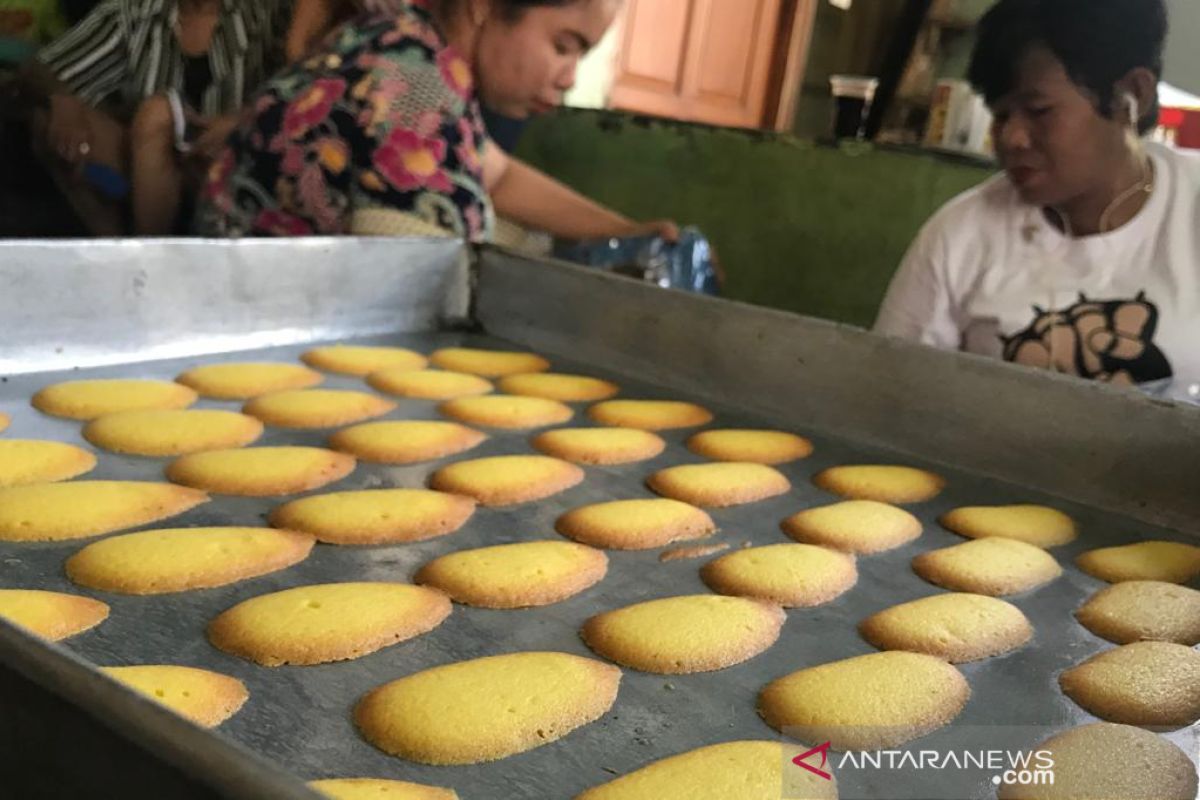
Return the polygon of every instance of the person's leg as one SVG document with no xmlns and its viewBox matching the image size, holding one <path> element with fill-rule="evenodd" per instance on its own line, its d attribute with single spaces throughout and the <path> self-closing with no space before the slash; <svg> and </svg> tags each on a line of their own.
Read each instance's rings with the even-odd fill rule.
<svg viewBox="0 0 1200 800">
<path fill-rule="evenodd" d="M 129 140 L 132 181 L 132 201 L 134 229 L 138 235 L 167 235 L 173 232 L 179 213 L 182 189 L 182 172 L 175 147 L 174 124 L 169 102 L 164 96 L 154 96 L 143 101 L 136 112 L 131 125 Z"/>
<path fill-rule="evenodd" d="M 33 152 L 45 166 L 55 184 L 88 230 L 92 235 L 106 237 L 126 235 L 125 209 L 122 201 L 106 198 L 85 182 L 80 165 L 65 163 L 48 143 L 48 114 L 38 110 L 29 118 Z M 104 166 L 123 176 L 128 175 L 126 132 L 122 125 L 106 113 L 90 108 L 87 112 L 90 137 L 86 161 Z"/>
</svg>

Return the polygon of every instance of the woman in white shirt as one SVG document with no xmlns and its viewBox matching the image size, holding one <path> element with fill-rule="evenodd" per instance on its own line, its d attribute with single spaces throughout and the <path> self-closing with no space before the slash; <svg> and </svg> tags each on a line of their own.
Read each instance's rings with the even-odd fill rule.
<svg viewBox="0 0 1200 800">
<path fill-rule="evenodd" d="M 994 142 L 1005 173 L 953 200 L 926 224 L 892 282 L 875 331 L 939 347 L 991 355 L 1018 363 L 1119 384 L 1135 384 L 1181 397 L 1200 397 L 1200 157 L 1145 142 L 1140 137 L 1155 126 L 1167 17 L 1163 0 L 1000 0 L 981 21 L 969 76 L 995 113 Z"/>
</svg>

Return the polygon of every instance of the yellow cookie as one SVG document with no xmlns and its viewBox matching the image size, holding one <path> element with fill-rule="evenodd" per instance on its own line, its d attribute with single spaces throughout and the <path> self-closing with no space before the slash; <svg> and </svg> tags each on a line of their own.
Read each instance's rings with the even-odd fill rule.
<svg viewBox="0 0 1200 800">
<path fill-rule="evenodd" d="M 651 432 L 624 428 L 578 428 L 547 431 L 535 437 L 532 442 L 533 446 L 542 453 L 576 463 L 599 466 L 633 463 L 651 459 L 662 453 L 666 445 L 662 438 Z"/>
<path fill-rule="evenodd" d="M 59 442 L 30 440 L 2 440 L 0 444 L 0 487 L 8 487 L 39 483 L 63 481 L 91 471 L 97 465 L 94 454 L 77 447 Z"/>
<path fill-rule="evenodd" d="M 1190 725 L 1200 719 L 1200 653 L 1189 647 L 1167 642 L 1138 642 L 1103 652 L 1060 675 L 1059 683 L 1064 693 L 1089 712 L 1107 721 L 1147 727 L 1156 726 L 1176 728 Z"/>
<path fill-rule="evenodd" d="M 502 456 L 455 463 L 433 473 L 430 486 L 434 489 L 472 497 L 484 506 L 507 506 L 543 499 L 566 490 L 580 483 L 584 476 L 583 470 L 568 462 L 544 456 Z"/>
<path fill-rule="evenodd" d="M 641 499 L 608 502 L 581 507 L 559 517 L 555 527 L 559 533 L 578 542 L 600 548 L 622 550 L 646 550 L 659 548 L 680 541 L 704 538 L 716 532 L 717 526 L 711 517 L 701 509 L 671 499 Z"/>
<path fill-rule="evenodd" d="M 553 652 L 522 652 L 461 662 L 426 670 L 386 684 L 365 696 L 354 710 L 355 722 L 369 742 L 387 753 L 424 764 L 457 765 L 494 761 L 548 744 L 605 715 L 616 699 L 621 673 L 618 668 L 590 659 Z"/>
<path fill-rule="evenodd" d="M 103 416 L 91 422 L 83 429 L 83 436 L 94 445 L 116 453 L 153 457 L 170 457 L 211 450 L 243 447 L 255 441 L 263 434 L 263 423 L 254 418 L 237 412 L 214 410 L 150 410 L 125 412 Z"/>
<path fill-rule="evenodd" d="M 477 376 L 464 373 L 434 370 L 384 370 L 368 376 L 367 382 L 372 388 L 388 394 L 415 399 L 446 400 L 461 397 L 484 395 L 494 390 L 490 382 Z"/>
<path fill-rule="evenodd" d="M 208 728 L 216 727 L 236 713 L 250 696 L 243 682 L 234 678 L 205 670 L 178 666 L 146 665 L 141 666 L 99 668 L 102 672 L 149 699 L 162 705 L 200 726 Z"/>
<path fill-rule="evenodd" d="M 1126 644 L 1143 640 L 1172 642 L 1188 646 L 1200 645 L 1200 591 L 1183 586 L 1158 581 L 1129 581 L 1116 584 L 1097 593 L 1076 612 L 1076 618 L 1093 633 L 1117 644 Z"/>
<path fill-rule="evenodd" d="M 852 500 L 802 511 L 785 520 L 782 524 L 783 532 L 799 542 L 826 546 L 852 553 L 863 555 L 875 554 L 900 547 L 920 537 L 923 529 L 920 521 L 907 511 L 884 503 L 870 500 Z"/>
<path fill-rule="evenodd" d="M 294 494 L 313 490 L 343 479 L 355 469 L 356 461 L 349 455 L 313 447 L 257 447 L 253 448 L 202 452 L 181 457 L 167 466 L 166 475 L 170 481 L 219 494 L 256 497 Z"/>
<path fill-rule="evenodd" d="M 341 583 L 301 587 L 251 598 L 227 610 L 212 621 L 206 629 L 210 640 L 218 649 L 269 667 L 288 665 L 310 665 L 355 659 L 428 632 L 440 625 L 451 612 L 451 601 L 440 592 L 411 585 L 395 583 Z"/>
<path fill-rule="evenodd" d="M 487 439 L 486 435 L 457 423 L 433 421 L 386 421 L 362 424 L 339 431 L 330 438 L 329 445 L 332 449 L 353 455 L 359 460 L 373 463 L 401 465 L 435 460 L 472 449 Z"/>
<path fill-rule="evenodd" d="M 11 422 L 11 418 L 6 414 L 0 411 L 0 432 L 5 431 L 9 426 Z"/>
<path fill-rule="evenodd" d="M 1014 605 L 988 596 L 962 593 L 951 593 L 932 596 L 894 606 L 865 619 L 859 626 L 859 631 L 868 642 L 883 650 L 903 650 L 937 656 L 953 663 L 970 662 L 1002 654 L 1021 646 L 1032 638 L 1033 628 L 1023 613 Z"/>
<path fill-rule="evenodd" d="M 490 395 L 486 396 L 461 398 L 447 401 L 438 406 L 441 414 L 461 422 L 502 429 L 527 429 L 560 424 L 572 419 L 573 413 L 570 407 L 560 402 L 533 397 L 523 397 L 504 395 Z"/>
<path fill-rule="evenodd" d="M 375 779 L 330 779 L 310 782 L 309 787 L 334 800 L 423 800 L 459 800 L 459 796 L 453 790 L 400 781 Z"/>
<path fill-rule="evenodd" d="M 990 537 L 924 553 L 914 558 L 912 564 L 914 571 L 925 580 L 951 590 L 993 596 L 1009 595 L 1028 591 L 1058 578 L 1062 573 L 1062 569 L 1054 558 L 1042 549 L 1028 543 L 999 537 Z"/>
<path fill-rule="evenodd" d="M 745 598 L 714 595 L 693 595 L 648 601 L 594 616 L 583 625 L 581 635 L 586 644 L 597 653 L 615 662 L 641 671 L 662 674 L 687 674 L 725 669 L 748 660 L 766 651 L 776 642 L 786 617 L 779 605 Z"/>
<path fill-rule="evenodd" d="M 750 463 L 725 462 L 711 464 L 687 465 L 669 468 L 656 473 L 647 480 L 647 486 L 660 495 L 699 506 L 721 508 L 756 502 L 783 494 L 790 490 L 791 484 L 785 476 L 770 466 Z"/>
<path fill-rule="evenodd" d="M 818 474 L 814 479 L 815 485 L 825 491 L 851 499 L 873 500 L 893 504 L 908 504 L 924 502 L 935 498 L 945 486 L 944 479 L 933 473 L 909 467 L 883 465 L 833 467 Z"/>
<path fill-rule="evenodd" d="M 431 363 L 442 369 L 477 375 L 488 378 L 496 378 L 519 374 L 545 372 L 550 368 L 549 362 L 540 356 L 525 352 L 497 351 L 466 348 L 447 348 L 436 351 L 431 357 Z"/>
<path fill-rule="evenodd" d="M 993 507 L 969 507 L 956 509 L 946 514 L 938 521 L 951 532 L 973 539 L 995 536 L 1021 541 L 1043 548 L 1057 547 L 1073 541 L 1078 535 L 1077 525 L 1071 517 L 1053 508 L 1034 505 L 1013 505 Z"/>
<path fill-rule="evenodd" d="M 93 599 L 70 594 L 33 590 L 0 589 L 0 617 L 50 641 L 58 641 L 79 634 L 96 626 L 107 618 L 110 610 L 108 605 Z"/>
<path fill-rule="evenodd" d="M 1187 583 L 1200 575 L 1200 547 L 1176 542 L 1160 541 L 1146 541 L 1124 546 L 1104 548 L 1086 552 L 1079 556 L 1076 562 L 1080 569 L 1097 578 L 1113 583 L 1134 580 L 1154 580 L 1179 584 Z"/>
<path fill-rule="evenodd" d="M 0 489 L 0 540 L 13 542 L 60 541 L 86 538 L 147 524 L 178 515 L 208 500 L 204 492 L 163 483 L 112 481 L 76 481 L 67 483 L 43 484 Z"/>
<path fill-rule="evenodd" d="M 68 577 L 77 584 L 99 590 L 132 595 L 156 595 L 222 586 L 284 569 L 306 559 L 315 543 L 312 537 L 302 533 L 269 529 L 232 527 L 154 530 L 112 537 L 87 546 L 67 560 L 65 566 Z"/>
<path fill-rule="evenodd" d="M 433 560 L 418 571 L 413 581 L 441 590 L 457 602 L 478 607 L 497 609 L 512 609 L 551 605 L 578 594 L 602 580 L 607 572 L 608 559 L 602 552 L 579 544 L 557 541 L 539 541 L 495 546 L 453 553 Z"/>
<path fill-rule="evenodd" d="M 90 420 L 104 415 L 123 411 L 157 409 L 182 409 L 191 405 L 198 399 L 195 391 L 171 382 L 148 380 L 81 380 L 62 383 L 46 387 L 33 396 L 32 405 L 46 414 L 77 420 Z"/>
<path fill-rule="evenodd" d="M 500 391 L 513 395 L 536 397 L 563 402 L 593 402 L 607 399 L 619 393 L 619 387 L 610 382 L 590 377 L 573 375 L 541 373 L 516 375 L 503 378 L 498 384 Z"/>
<path fill-rule="evenodd" d="M 335 427 L 358 422 L 387 414 L 396 408 L 396 403 L 365 392 L 337 390 L 308 389 L 283 391 L 260 396 L 248 402 L 243 409 L 245 413 L 273 426 L 294 429 L 311 429 Z"/>
<path fill-rule="evenodd" d="M 270 522 L 274 527 L 310 533 L 323 543 L 338 545 L 383 545 L 417 542 L 450 534 L 460 529 L 475 512 L 475 501 L 467 497 L 426 490 L 410 489 L 384 489 L 324 494 L 300 499 L 276 508 L 270 515 Z"/>
<path fill-rule="evenodd" d="M 746 462 L 773 465 L 783 464 L 808 457 L 814 451 L 811 442 L 804 438 L 790 433 L 766 430 L 713 430 L 695 434 L 687 442 L 688 448 L 700 456 L 718 461 L 733 462 Z"/>
<path fill-rule="evenodd" d="M 1000 786 L 998 800 L 1065 800 L 1077 798 L 1120 800 L 1193 800 L 1197 795 L 1197 775 L 1195 766 L 1187 754 L 1174 744 L 1154 733 L 1134 727 L 1109 723 L 1095 723 L 1067 730 L 1026 751 L 1034 753 L 1033 768 L 1047 763 L 1053 779 L 1036 784 L 1013 781 Z"/>
<path fill-rule="evenodd" d="M 704 747 L 654 762 L 640 769 L 577 795 L 576 800 L 734 800 L 780 800 L 785 797 L 800 800 L 838 800 L 837 781 L 823 778 L 804 769 L 785 770 L 791 760 L 804 751 L 772 741 L 738 741 Z M 825 770 L 832 774 L 832 768 L 827 765 Z"/>
<path fill-rule="evenodd" d="M 321 383 L 324 379 L 320 373 L 301 365 L 282 363 L 228 363 L 203 366 L 189 370 L 176 378 L 177 382 L 195 390 L 204 397 L 223 400 L 246 400 L 262 395 L 286 390 L 307 388 Z"/>
<path fill-rule="evenodd" d="M 833 750 L 844 751 L 892 749 L 941 728 L 958 716 L 970 696 L 970 687 L 961 673 L 945 661 L 929 655 L 897 651 L 890 651 L 846 659 L 803 669 L 770 683 L 759 695 L 759 712 L 770 726 L 802 742 L 831 742 Z"/>
<path fill-rule="evenodd" d="M 427 360 L 424 356 L 411 350 L 394 347 L 334 345 L 312 349 L 301 356 L 301 360 L 310 367 L 330 372 L 361 377 L 386 369 L 405 370 L 421 370 L 426 366 Z"/>
<path fill-rule="evenodd" d="M 780 544 L 741 550 L 722 557 L 706 565 L 701 571 L 701 577 L 709 587 L 720 593 L 758 599 L 776 603 L 786 608 L 815 606 L 830 602 L 854 586 L 858 578 L 855 559 L 852 555 L 816 546 L 800 544 Z"/>
<path fill-rule="evenodd" d="M 671 401 L 623 400 L 610 400 L 591 407 L 588 412 L 589 417 L 598 424 L 616 427 L 624 427 L 655 431 L 694 427 L 708 424 L 714 417 L 707 409 L 691 403 Z"/>
</svg>

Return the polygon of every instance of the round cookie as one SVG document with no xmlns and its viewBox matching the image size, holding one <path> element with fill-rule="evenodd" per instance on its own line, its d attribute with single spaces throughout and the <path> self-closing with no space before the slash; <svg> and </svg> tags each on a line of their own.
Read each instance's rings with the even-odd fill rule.
<svg viewBox="0 0 1200 800">
<path fill-rule="evenodd" d="M 721 670 L 746 661 L 766 651 L 777 641 L 786 615 L 778 605 L 746 598 L 715 595 L 693 595 L 648 601 L 593 616 L 582 626 L 581 635 L 586 644 L 601 656 L 627 667 L 656 674 L 689 674 Z"/>
<path fill-rule="evenodd" d="M 96 457 L 86 450 L 60 442 L 31 440 L 7 440 L 0 440 L 0 488 L 42 483 L 64 481 L 91 471 L 96 466 Z"/>
<path fill-rule="evenodd" d="M 783 766 L 803 751 L 772 741 L 738 741 L 704 747 L 660 760 L 577 795 L 575 800 L 732 800 L 779 800 L 783 798 L 802 798 L 806 800 L 838 800 L 837 780 L 827 780 L 809 771 L 800 769 L 784 773 Z"/>
<path fill-rule="evenodd" d="M 383 489 L 323 494 L 292 501 L 273 510 L 270 515 L 270 522 L 274 527 L 313 534 L 320 542 L 336 545 L 359 545 L 374 546 L 418 542 L 450 534 L 460 529 L 473 515 L 476 505 L 473 498 L 421 489 Z"/>
<path fill-rule="evenodd" d="M 0 589 L 0 618 L 22 627 L 43 638 L 53 641 L 59 641 L 89 630 L 104 621 L 109 615 L 109 605 L 96 600 L 76 595 L 36 590 Z"/>
<path fill-rule="evenodd" d="M 542 398 L 562 402 L 593 402 L 605 400 L 614 396 L 619 392 L 619 387 L 612 383 L 596 378 L 574 375 L 542 373 L 507 376 L 499 381 L 498 388 L 507 394 Z"/>
<path fill-rule="evenodd" d="M 446 416 L 464 423 L 509 430 L 528 429 L 560 424 L 569 421 L 573 415 L 571 408 L 560 402 L 533 397 L 522 397 L 506 395 L 488 395 L 484 396 L 462 398 L 446 401 L 439 406 L 439 412 Z"/>
<path fill-rule="evenodd" d="M 935 498 L 945 486 L 944 479 L 933 473 L 909 467 L 886 465 L 837 466 L 823 471 L 814 477 L 814 484 L 820 489 L 849 499 L 868 500 L 901 505 L 924 502 Z"/>
<path fill-rule="evenodd" d="M 1103 652 L 1062 673 L 1058 680 L 1064 693 L 1087 711 L 1107 721 L 1147 727 L 1156 726 L 1175 728 L 1191 725 L 1200 719 L 1200 653 L 1186 646 L 1165 642 L 1137 642 Z"/>
<path fill-rule="evenodd" d="M 1177 542 L 1161 541 L 1146 541 L 1124 546 L 1104 548 L 1085 552 L 1077 558 L 1076 562 L 1080 569 L 1096 578 L 1112 583 L 1135 580 L 1150 580 L 1181 584 L 1187 583 L 1200 575 L 1200 547 Z"/>
<path fill-rule="evenodd" d="M 713 420 L 713 413 L 702 407 L 688 402 L 636 400 L 610 400 L 591 407 L 587 415 L 598 424 L 615 427 L 625 427 L 654 431 L 696 427 L 707 424 Z"/>
<path fill-rule="evenodd" d="M 945 661 L 929 655 L 899 651 L 890 651 L 851 658 L 803 669 L 769 683 L 759 695 L 759 713 L 770 726 L 794 739 L 806 742 L 830 742 L 834 751 L 866 751 L 895 748 L 947 725 L 961 712 L 971 693 L 964 675 Z"/>
<path fill-rule="evenodd" d="M 329 439 L 331 449 L 351 454 L 361 461 L 380 464 L 403 465 L 435 460 L 467 451 L 479 445 L 488 438 L 485 434 L 457 423 L 434 421 L 410 421 L 406 420 L 367 423 L 340 430 Z"/>
<path fill-rule="evenodd" d="M 308 388 L 321 383 L 325 379 L 320 373 L 301 365 L 284 363 L 261 363 L 254 362 L 216 364 L 198 367 L 185 372 L 176 378 L 177 383 L 190 387 L 204 397 L 221 400 L 247 400 L 262 395 L 281 391 Z"/>
<path fill-rule="evenodd" d="M 606 714 L 616 699 L 621 673 L 617 668 L 592 659 L 554 652 L 522 652 L 455 663 L 419 672 L 379 687 L 364 697 L 354 709 L 354 720 L 366 739 L 384 752 L 420 763 L 435 765 L 460 765 L 494 761 L 533 749 L 558 739 Z"/>
<path fill-rule="evenodd" d="M 909 512 L 891 505 L 871 500 L 851 500 L 802 511 L 788 518 L 781 525 L 784 532 L 798 542 L 825 546 L 860 555 L 876 554 L 900 547 L 920 537 L 923 530 L 921 522 Z"/>
<path fill-rule="evenodd" d="M 113 481 L 74 481 L 66 483 L 42 484 L 0 489 L 0 541 L 19 542 L 43 542 L 82 539 L 160 521 L 183 513 L 209 499 L 204 492 L 163 483 Z"/>
<path fill-rule="evenodd" d="M 1021 541 L 1043 548 L 1051 548 L 1069 543 L 1078 537 L 1078 526 L 1072 518 L 1057 509 L 1035 505 L 1012 505 L 991 507 L 966 507 L 956 509 L 942 516 L 939 522 L 947 529 L 962 536 L 974 539 L 995 536 Z"/>
<path fill-rule="evenodd" d="M 149 410 L 124 412 L 104 416 L 90 422 L 83 430 L 83 437 L 96 446 L 116 453 L 152 457 L 173 457 L 211 450 L 238 448 L 251 444 L 263 434 L 262 421 L 241 413 L 219 410 Z"/>
<path fill-rule="evenodd" d="M 359 778 L 361 779 L 330 779 L 309 782 L 308 786 L 319 793 L 334 800 L 385 800 L 459 800 L 459 796 L 453 790 L 402 781 Z"/>
<path fill-rule="evenodd" d="M 549 605 L 563 601 L 584 591 L 602 580 L 607 572 L 608 559 L 602 552 L 579 544 L 557 541 L 537 541 L 495 546 L 452 553 L 429 562 L 417 572 L 414 582 L 438 589 L 457 602 L 472 606 L 493 609 L 515 609 Z"/>
<path fill-rule="evenodd" d="M 625 428 L 577 428 L 547 431 L 535 437 L 532 442 L 533 447 L 543 453 L 575 463 L 597 466 L 617 465 L 640 462 L 656 457 L 664 451 L 666 444 L 662 438 L 651 432 Z"/>
<path fill-rule="evenodd" d="M 359 582 L 304 586 L 252 598 L 230 608 L 211 621 L 207 629 L 208 638 L 218 649 L 268 667 L 287 665 L 310 665 L 355 659 L 431 631 L 442 623 L 452 610 L 450 600 L 442 593 L 421 587 L 397 583 L 363 583 Z"/>
<path fill-rule="evenodd" d="M 164 409 L 182 409 L 191 405 L 198 399 L 195 391 L 171 382 L 150 380 L 80 380 L 56 384 L 43 389 L 32 397 L 32 405 L 44 413 L 54 416 L 78 420 L 90 420 L 112 413 L 135 410 Z"/>
<path fill-rule="evenodd" d="M 269 529 L 232 527 L 154 530 L 112 537 L 89 545 L 66 560 L 66 574 L 73 582 L 89 588 L 129 595 L 155 595 L 218 587 L 285 569 L 307 558 L 314 544 L 313 537 L 302 533 Z"/>
<path fill-rule="evenodd" d="M 342 426 L 381 416 L 390 412 L 396 408 L 396 403 L 365 392 L 338 390 L 308 389 L 282 391 L 256 397 L 244 406 L 243 412 L 271 426 L 292 429 L 316 429 Z"/>
<path fill-rule="evenodd" d="M 374 389 L 392 395 L 414 399 L 447 400 L 462 397 L 484 395 L 493 391 L 492 383 L 482 378 L 471 374 L 434 370 L 384 370 L 368 376 L 367 383 Z"/>
<path fill-rule="evenodd" d="M 402 370 L 422 370 L 428 362 L 424 356 L 409 349 L 394 347 L 334 345 L 312 349 L 301 355 L 301 360 L 310 367 L 328 372 L 359 377 L 365 377 L 376 372 L 389 369 Z"/>
<path fill-rule="evenodd" d="M 927 581 L 950 590 L 993 596 L 1001 596 L 1026 592 L 1059 578 L 1063 571 L 1055 559 L 1044 550 L 1028 543 L 999 537 L 988 537 L 962 544 L 923 553 L 915 557 L 912 562 L 913 571 Z"/>
<path fill-rule="evenodd" d="M 1075 614 L 1080 623 L 1093 633 L 1117 644 L 1127 644 L 1139 641 L 1166 641 L 1188 646 L 1200 645 L 1200 591 L 1169 583 L 1153 581 L 1129 581 L 1116 584 L 1100 591 L 1087 601 Z"/>
<path fill-rule="evenodd" d="M 550 362 L 534 353 L 505 351 L 497 351 L 467 348 L 446 348 L 436 351 L 431 357 L 431 362 L 434 366 L 447 370 L 477 375 L 487 378 L 498 378 L 519 374 L 544 372 L 550 369 Z"/>
<path fill-rule="evenodd" d="M 722 508 L 756 502 L 783 494 L 790 490 L 791 484 L 785 476 L 773 468 L 762 464 L 731 462 L 708 464 L 686 465 L 664 469 L 651 476 L 647 481 L 647 486 L 660 495 L 704 507 Z"/>
<path fill-rule="evenodd" d="M 890 607 L 867 618 L 860 623 L 859 630 L 865 640 L 882 650 L 901 650 L 932 655 L 954 663 L 976 661 L 1008 652 L 1027 643 L 1033 637 L 1033 628 L 1023 613 L 1015 605 L 987 596 L 962 593 L 936 595 Z"/>
<path fill-rule="evenodd" d="M 287 495 L 314 490 L 345 478 L 356 468 L 355 458 L 347 454 L 311 447 L 256 447 L 252 448 L 202 452 L 181 457 L 167 466 L 166 477 L 173 482 L 219 494 L 255 497 Z"/>
<path fill-rule="evenodd" d="M 584 478 L 583 470 L 565 461 L 544 456 L 502 456 L 455 463 L 433 473 L 430 484 L 433 489 L 472 497 L 483 505 L 492 507 L 513 505 L 543 499 L 578 485 Z"/>
<path fill-rule="evenodd" d="M 659 548 L 676 542 L 704 538 L 716 532 L 717 526 L 711 517 L 701 509 L 671 499 L 639 499 L 633 500 L 613 501 L 581 507 L 569 512 L 558 519 L 555 526 L 557 532 L 580 543 L 604 549 L 627 550 L 646 550 Z"/>
<path fill-rule="evenodd" d="M 1125 800 L 1194 800 L 1197 794 L 1197 776 L 1195 767 L 1188 755 L 1173 743 L 1151 732 L 1134 727 L 1109 723 L 1094 723 L 1071 729 L 1054 736 L 1032 749 L 1033 753 L 1046 753 L 1053 766 L 1053 781 L 1035 785 L 1006 784 L 1001 786 L 997 796 L 999 800 L 1063 800 L 1078 798 L 1107 798 Z M 1135 769 L 1130 759 L 1136 759 Z"/>
<path fill-rule="evenodd" d="M 704 566 L 700 574 L 705 583 L 716 592 L 772 602 L 787 608 L 817 606 L 830 602 L 857 584 L 858 575 L 854 556 L 817 546 L 798 544 L 779 544 L 740 550 L 721 557 Z"/>
<path fill-rule="evenodd" d="M 157 665 L 123 667 L 101 667 L 100 671 L 147 698 L 162 705 L 202 727 L 213 728 L 234 715 L 250 696 L 244 684 L 235 678 L 205 670 L 179 666 Z"/>
<path fill-rule="evenodd" d="M 692 436 L 687 443 L 688 448 L 694 453 L 708 459 L 726 462 L 745 462 L 772 465 L 778 465 L 806 458 L 812 454 L 813 447 L 810 441 L 794 434 L 779 431 L 734 429 L 703 431 Z"/>
</svg>

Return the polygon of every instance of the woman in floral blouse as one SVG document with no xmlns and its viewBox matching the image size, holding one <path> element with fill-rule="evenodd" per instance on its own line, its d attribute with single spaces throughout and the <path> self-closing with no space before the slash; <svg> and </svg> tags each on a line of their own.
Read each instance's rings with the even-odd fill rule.
<svg viewBox="0 0 1200 800">
<path fill-rule="evenodd" d="M 573 84 L 579 59 L 600 39 L 615 17 L 619 0 L 412 0 L 397 14 L 367 14 L 340 28 L 319 51 L 265 84 L 210 172 L 197 221 L 202 234 L 226 236 L 287 236 L 345 234 L 449 234 L 483 242 L 491 236 L 495 211 L 512 221 L 566 238 L 593 238 L 654 232 L 674 236 L 673 223 L 638 224 L 592 202 L 488 143 L 477 102 L 482 98 L 501 113 L 520 118 L 552 110 Z"/>
</svg>

